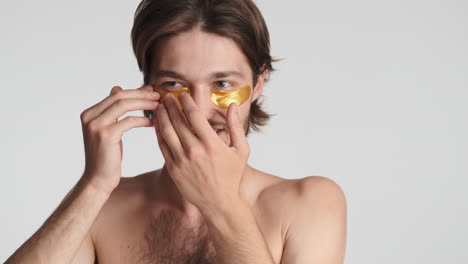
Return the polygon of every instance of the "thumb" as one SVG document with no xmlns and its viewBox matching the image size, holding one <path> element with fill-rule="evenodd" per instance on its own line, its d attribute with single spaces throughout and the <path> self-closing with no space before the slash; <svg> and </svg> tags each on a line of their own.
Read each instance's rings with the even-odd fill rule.
<svg viewBox="0 0 468 264">
<path fill-rule="evenodd" d="M 237 107 L 236 103 L 231 103 L 228 108 L 228 123 L 227 121 L 231 142 L 231 146 L 232 146 L 241 151 L 246 151 L 246 144 L 247 144 L 245 136 L 244 128 L 239 116 L 238 109 L 238 105 Z"/>
</svg>

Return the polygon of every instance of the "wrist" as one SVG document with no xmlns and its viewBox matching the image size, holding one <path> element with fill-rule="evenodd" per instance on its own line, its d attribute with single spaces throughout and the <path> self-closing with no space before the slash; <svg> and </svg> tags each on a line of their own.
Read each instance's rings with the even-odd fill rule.
<svg viewBox="0 0 468 264">
<path fill-rule="evenodd" d="M 252 213 L 250 208 L 247 202 L 242 199 L 237 199 L 230 201 L 225 201 L 222 205 L 218 204 L 218 206 L 214 208 L 208 208 L 202 211 L 202 213 L 205 217 L 210 225 L 219 228 L 225 227 L 231 225 L 230 221 L 237 219 L 235 218 L 243 217 L 248 214 Z"/>
<path fill-rule="evenodd" d="M 82 178 L 81 177 L 80 182 L 79 184 L 83 186 L 83 188 L 87 190 L 89 192 L 94 193 L 100 195 L 109 197 L 115 188 L 109 187 L 101 183 L 94 177 L 90 175 L 84 174 Z"/>
</svg>

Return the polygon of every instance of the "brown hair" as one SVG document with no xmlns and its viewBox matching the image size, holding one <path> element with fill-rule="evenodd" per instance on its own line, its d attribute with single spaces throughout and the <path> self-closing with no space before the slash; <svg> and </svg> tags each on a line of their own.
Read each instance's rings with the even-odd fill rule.
<svg viewBox="0 0 468 264">
<path fill-rule="evenodd" d="M 234 40 L 243 52 L 248 60 L 252 73 L 254 88 L 257 83 L 257 76 L 265 72 L 265 82 L 269 80 L 270 73 L 275 70 L 272 66 L 272 62 L 278 61 L 270 56 L 270 43 L 268 30 L 262 15 L 252 0 L 143 0 L 135 11 L 134 23 L 131 33 L 133 48 L 140 69 L 144 76 L 144 84 L 149 84 L 152 67 L 153 49 L 159 40 L 187 31 L 197 27 L 206 32 L 217 34 Z M 257 99 L 251 104 L 246 135 L 248 135 L 251 128 L 256 131 L 260 131 L 260 127 L 265 125 L 273 114 L 269 114 L 262 109 L 262 102 Z M 151 117 L 151 111 L 144 110 L 144 116 Z"/>
</svg>

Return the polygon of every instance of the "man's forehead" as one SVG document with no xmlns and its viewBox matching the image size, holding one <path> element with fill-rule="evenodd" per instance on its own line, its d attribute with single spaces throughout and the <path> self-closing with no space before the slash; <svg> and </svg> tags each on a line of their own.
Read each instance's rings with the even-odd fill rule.
<svg viewBox="0 0 468 264">
<path fill-rule="evenodd" d="M 236 43 L 231 39 L 217 35 L 193 30 L 195 31 L 186 32 L 171 37 L 159 42 L 154 51 L 154 68 L 155 72 L 158 76 L 169 73 L 173 75 L 176 73 L 189 75 L 196 72 L 198 76 L 210 77 L 228 75 L 235 77 L 247 77 L 250 73 L 250 67 L 247 59 Z"/>
</svg>

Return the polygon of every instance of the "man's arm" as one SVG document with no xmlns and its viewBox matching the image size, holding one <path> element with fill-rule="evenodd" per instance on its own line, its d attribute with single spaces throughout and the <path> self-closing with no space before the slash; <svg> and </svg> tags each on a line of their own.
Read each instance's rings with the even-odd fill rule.
<svg viewBox="0 0 468 264">
<path fill-rule="evenodd" d="M 345 196 L 340 187 L 334 182 L 328 178 L 317 176 L 303 178 L 298 183 L 297 195 L 299 201 L 294 205 L 295 211 L 295 215 L 292 220 L 287 231 L 281 264 L 306 264 L 310 263 L 325 264 L 340 264 L 344 263 L 346 243 L 347 208 Z"/>
<path fill-rule="evenodd" d="M 122 149 L 122 136 L 125 132 L 138 127 L 154 127 L 154 122 L 146 117 L 131 116 L 118 120 L 122 115 L 130 111 L 141 110 L 154 110 L 160 97 L 159 93 L 154 93 L 152 85 L 146 85 L 137 89 L 123 90 L 119 85 L 112 88 L 109 96 L 105 98 L 100 102 L 88 108 L 81 113 L 80 117 L 82 125 L 86 161 L 84 173 L 80 180 L 67 195 L 54 212 L 34 235 L 28 240 L 8 259 L 6 263 L 45 263 L 49 264 L 60 263 L 69 263 L 74 260 L 75 254 L 80 261 L 87 262 L 95 252 L 90 250 L 92 242 L 89 235 L 92 226 L 97 216 L 112 192 L 119 184 L 121 177 Z"/>
<path fill-rule="evenodd" d="M 223 264 L 251 263 L 274 264 L 274 260 L 262 233 L 250 208 L 245 201 L 240 201 L 225 207 L 226 210 L 212 214 L 206 214 L 209 225 L 209 231 L 214 241 L 214 247 L 216 251 L 216 263 Z"/>
<path fill-rule="evenodd" d="M 91 227 L 101 209 L 109 197 L 109 194 L 99 190 L 89 183 L 82 178 L 66 196 L 57 208 L 33 236 L 26 241 L 5 263 L 8 264 L 19 263 L 23 264 L 32 263 L 40 263 L 55 264 L 72 263 L 76 255 L 81 263 L 94 263 L 94 250 L 92 246 L 90 232 Z"/>
</svg>

